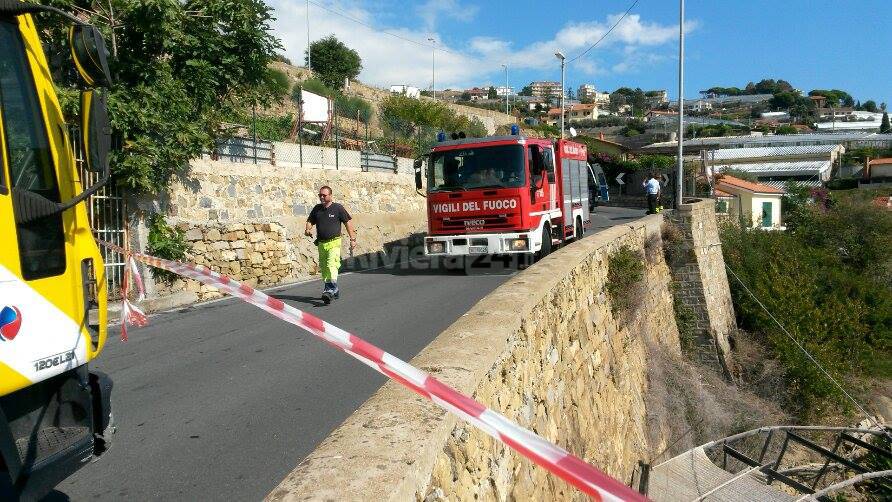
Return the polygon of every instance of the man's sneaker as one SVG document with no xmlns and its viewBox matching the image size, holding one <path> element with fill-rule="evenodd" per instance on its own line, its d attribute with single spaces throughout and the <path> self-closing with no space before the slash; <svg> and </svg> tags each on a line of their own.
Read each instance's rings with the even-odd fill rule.
<svg viewBox="0 0 892 502">
<path fill-rule="evenodd" d="M 333 290 L 332 291 L 332 295 L 334 299 L 339 299 L 340 294 L 339 289 L 335 283 Z"/>
<path fill-rule="evenodd" d="M 324 287 L 322 294 L 322 299 L 325 304 L 329 304 L 335 296 L 336 287 L 333 283 L 325 282 Z"/>
</svg>

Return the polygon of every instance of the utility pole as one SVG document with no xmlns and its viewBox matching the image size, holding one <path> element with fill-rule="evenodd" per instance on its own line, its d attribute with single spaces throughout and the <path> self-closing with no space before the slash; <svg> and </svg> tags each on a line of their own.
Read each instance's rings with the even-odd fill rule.
<svg viewBox="0 0 892 502">
<path fill-rule="evenodd" d="M 311 63 L 310 37 L 310 21 L 309 0 L 306 0 L 306 17 L 307 39 L 307 66 L 308 70 L 312 70 Z"/>
<path fill-rule="evenodd" d="M 435 88 L 435 62 L 436 40 L 433 38 L 427 38 L 432 44 L 432 84 L 431 88 L 432 96 L 435 100 L 436 97 Z"/>
<path fill-rule="evenodd" d="M 560 138 L 564 140 L 564 129 L 565 111 L 564 107 L 565 105 L 564 101 L 565 69 L 565 55 L 559 51 L 554 54 L 561 61 L 561 85 L 560 108 Z"/>
<path fill-rule="evenodd" d="M 683 82 L 684 76 L 684 0 L 680 0 L 680 7 L 679 48 L 679 70 L 678 101 L 679 114 L 678 119 L 678 131 L 677 170 L 675 208 L 677 209 L 682 202 L 683 192 L 683 141 L 684 135 L 683 122 L 684 110 L 683 106 L 684 96 Z"/>
<path fill-rule="evenodd" d="M 505 70 L 505 105 L 506 115 L 510 115 L 509 112 L 509 108 L 508 97 L 509 93 L 508 82 L 508 64 L 502 64 Z"/>
</svg>

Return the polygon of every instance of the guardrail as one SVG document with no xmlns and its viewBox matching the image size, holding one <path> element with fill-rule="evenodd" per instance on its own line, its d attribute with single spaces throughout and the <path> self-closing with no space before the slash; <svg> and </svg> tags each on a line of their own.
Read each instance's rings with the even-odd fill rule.
<svg viewBox="0 0 892 502">
<path fill-rule="evenodd" d="M 369 151 L 361 151 L 360 156 L 361 170 L 365 172 L 374 171 L 391 171 L 396 173 L 398 168 L 396 156 L 394 157 Z"/>
</svg>

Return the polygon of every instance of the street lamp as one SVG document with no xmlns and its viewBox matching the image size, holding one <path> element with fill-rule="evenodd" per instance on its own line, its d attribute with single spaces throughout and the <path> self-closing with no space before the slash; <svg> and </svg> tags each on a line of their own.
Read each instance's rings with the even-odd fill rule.
<svg viewBox="0 0 892 502">
<path fill-rule="evenodd" d="M 560 121 L 560 138 L 563 139 L 564 137 L 564 102 L 565 58 L 564 54 L 559 51 L 554 54 L 561 61 L 561 78 Z"/>
<path fill-rule="evenodd" d="M 684 0 L 680 0 L 679 17 L 679 61 L 678 106 L 679 110 L 678 123 L 677 168 L 675 207 L 677 210 L 683 202 L 683 168 L 684 110 L 683 106 L 684 94 L 683 82 L 684 76 Z"/>
<path fill-rule="evenodd" d="M 505 69 L 505 105 L 506 115 L 510 115 L 509 113 L 508 94 L 509 96 L 508 85 L 508 66 L 509 65 L 505 64 L 500 65 Z"/>
<path fill-rule="evenodd" d="M 432 44 L 432 84 L 431 88 L 432 96 L 435 100 L 436 97 L 435 90 L 435 62 L 436 40 L 433 38 L 427 38 Z"/>
<path fill-rule="evenodd" d="M 312 71 L 311 60 L 310 34 L 310 22 L 309 15 L 310 17 L 309 4 L 309 0 L 306 0 L 306 14 L 307 36 L 307 69 Z"/>
</svg>

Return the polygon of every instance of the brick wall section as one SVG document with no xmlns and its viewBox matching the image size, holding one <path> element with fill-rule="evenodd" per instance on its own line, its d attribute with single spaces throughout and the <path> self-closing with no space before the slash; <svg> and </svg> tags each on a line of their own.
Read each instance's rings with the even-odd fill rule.
<svg viewBox="0 0 892 502">
<path fill-rule="evenodd" d="M 313 169 L 235 163 L 200 159 L 192 161 L 189 179 L 176 182 L 160 205 L 168 223 L 181 229 L 192 246 L 187 258 L 252 285 L 269 286 L 318 274 L 318 261 L 314 243 L 302 234 L 308 213 L 318 201 L 318 188 L 324 184 L 332 187 L 336 201 L 345 205 L 353 218 L 358 237 L 356 255 L 374 259 L 395 242 L 413 238 L 426 231 L 426 199 L 415 192 L 414 175 L 403 174 Z M 168 282 L 148 280 L 147 291 L 154 298 L 177 294 L 183 297 L 182 302 L 211 299 L 220 296 L 214 288 L 204 287 L 191 280 Z M 143 226 L 136 234 L 136 245 L 145 250 L 146 230 Z M 348 257 L 348 240 L 344 238 L 342 257 Z"/>
<path fill-rule="evenodd" d="M 677 297 L 692 310 L 695 317 L 694 336 L 694 355 L 704 363 L 715 365 L 728 376 L 731 366 L 731 353 L 729 337 L 736 328 L 736 324 L 726 271 L 718 233 L 717 219 L 715 213 L 715 200 L 705 199 L 700 201 L 684 204 L 669 214 L 670 221 L 681 228 L 693 252 L 672 266 L 672 275 Z"/>
<path fill-rule="evenodd" d="M 667 431 L 662 418 L 649 413 L 645 397 L 648 391 L 647 346 L 678 354 L 680 349 L 670 290 L 670 275 L 659 244 L 661 216 L 654 215 L 629 225 L 617 226 L 560 250 L 505 283 L 469 310 L 411 362 L 465 393 L 626 482 L 638 461 L 664 449 L 667 443 Z M 389 382 L 337 429 L 268 496 L 268 500 L 584 500 L 583 494 L 510 450 L 395 383 Z M 623 322 L 613 317 L 605 288 L 608 257 L 623 244 L 642 250 L 651 235 L 657 246 L 649 245 L 645 294 L 640 309 Z"/>
</svg>

